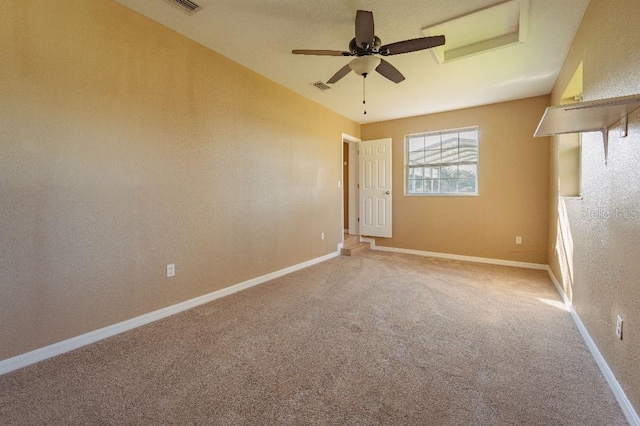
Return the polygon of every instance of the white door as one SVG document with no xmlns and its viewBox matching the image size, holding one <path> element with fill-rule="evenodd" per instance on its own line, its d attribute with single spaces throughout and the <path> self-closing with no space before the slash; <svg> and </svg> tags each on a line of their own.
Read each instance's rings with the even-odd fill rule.
<svg viewBox="0 0 640 426">
<path fill-rule="evenodd" d="M 391 155 L 391 139 L 379 139 L 381 140 L 365 141 L 359 143 L 359 166 L 360 210 L 360 235 L 367 236 L 391 238 L 392 234 Z"/>
</svg>

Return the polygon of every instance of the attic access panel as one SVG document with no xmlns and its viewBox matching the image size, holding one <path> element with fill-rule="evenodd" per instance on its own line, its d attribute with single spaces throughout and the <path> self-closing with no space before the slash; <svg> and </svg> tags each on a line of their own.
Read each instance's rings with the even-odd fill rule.
<svg viewBox="0 0 640 426">
<path fill-rule="evenodd" d="M 431 50 L 439 64 L 471 56 L 477 55 L 524 42 L 527 36 L 528 22 L 529 0 L 509 0 L 424 28 L 422 31 L 425 36 L 430 36 L 442 34 L 446 36 L 446 45 L 433 48 Z"/>
</svg>

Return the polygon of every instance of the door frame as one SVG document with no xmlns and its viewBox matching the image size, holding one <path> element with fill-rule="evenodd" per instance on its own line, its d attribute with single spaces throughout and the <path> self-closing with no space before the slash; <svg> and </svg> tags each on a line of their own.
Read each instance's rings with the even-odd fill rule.
<svg viewBox="0 0 640 426">
<path fill-rule="evenodd" d="M 344 228 L 343 224 L 345 207 L 344 202 L 344 187 L 348 184 L 349 194 L 348 206 L 349 218 L 349 234 L 355 235 L 359 235 L 359 226 L 358 219 L 359 215 L 358 170 L 359 164 L 358 145 L 361 139 L 342 132 L 341 145 L 341 153 L 342 160 L 341 164 L 344 165 L 345 160 L 344 156 L 343 143 L 349 143 L 349 158 L 348 160 L 349 182 L 344 182 L 344 168 L 341 166 L 341 181 L 343 184 L 343 195 L 341 198 L 341 208 L 340 215 L 341 233 L 343 233 Z"/>
</svg>

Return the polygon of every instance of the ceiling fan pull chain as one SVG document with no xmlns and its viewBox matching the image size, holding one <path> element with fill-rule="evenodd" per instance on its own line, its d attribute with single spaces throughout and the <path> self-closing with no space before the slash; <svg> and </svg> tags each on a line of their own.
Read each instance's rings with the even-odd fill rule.
<svg viewBox="0 0 640 426">
<path fill-rule="evenodd" d="M 363 105 L 366 105 L 366 78 L 367 74 L 365 72 L 363 75 Z M 366 115 L 367 114 L 366 107 L 365 107 L 364 111 L 364 115 Z"/>
</svg>

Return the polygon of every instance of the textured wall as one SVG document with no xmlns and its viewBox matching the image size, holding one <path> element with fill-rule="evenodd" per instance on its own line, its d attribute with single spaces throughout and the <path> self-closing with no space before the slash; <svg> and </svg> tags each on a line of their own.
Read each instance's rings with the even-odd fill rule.
<svg viewBox="0 0 640 426">
<path fill-rule="evenodd" d="M 533 135 L 540 118 L 549 102 L 548 96 L 532 98 L 443 113 L 362 125 L 362 140 L 393 137 L 393 239 L 377 239 L 376 244 L 400 248 L 543 264 L 547 264 L 548 168 L 549 146 L 547 140 L 535 139 Z M 461 197 L 431 196 L 404 196 L 404 137 L 408 134 L 472 126 L 479 125 L 480 133 L 479 150 L 479 196 Z M 524 237 L 522 246 L 514 244 L 517 235 Z"/>
<path fill-rule="evenodd" d="M 630 115 L 629 136 L 619 139 L 618 124 L 610 132 L 609 165 L 604 164 L 602 137 L 597 133 L 583 134 L 582 182 L 583 200 L 556 200 L 555 183 L 558 175 L 557 144 L 552 142 L 551 159 L 551 180 L 550 241 L 554 243 L 550 255 L 550 265 L 572 299 L 575 308 L 636 410 L 640 410 L 640 270 L 638 243 L 640 236 L 640 112 Z M 640 20 L 638 0 L 592 0 L 574 42 L 552 94 L 552 102 L 557 104 L 563 90 L 579 62 L 584 60 L 584 100 L 592 100 L 640 93 Z M 624 318 L 624 337 L 621 342 L 614 334 L 617 314 Z"/>
<path fill-rule="evenodd" d="M 359 137 L 359 126 L 109 0 L 28 1 L 0 0 L 0 319 L 0 360 L 335 251 L 341 239 L 341 190 L 336 186 L 341 177 L 342 131 Z M 177 277 L 166 279 L 165 264 L 176 263 Z"/>
</svg>

